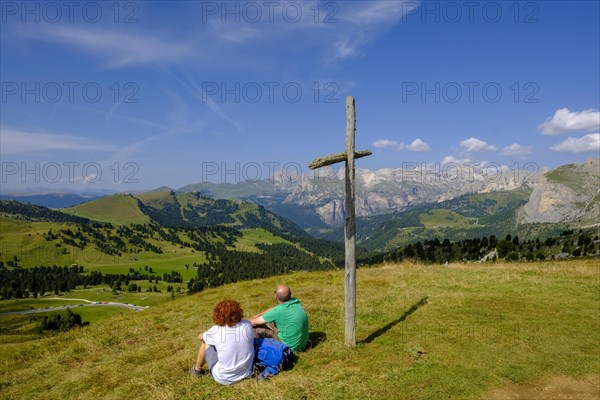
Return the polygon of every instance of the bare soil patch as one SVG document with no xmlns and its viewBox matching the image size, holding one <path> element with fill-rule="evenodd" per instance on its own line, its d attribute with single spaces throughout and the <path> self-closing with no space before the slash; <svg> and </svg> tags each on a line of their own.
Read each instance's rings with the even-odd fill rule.
<svg viewBox="0 0 600 400">
<path fill-rule="evenodd" d="M 576 379 L 571 377 L 561 376 L 554 376 L 536 384 L 517 384 L 510 382 L 500 387 L 493 390 L 483 397 L 483 399 L 498 400 L 564 400 L 568 399 L 581 400 L 596 400 L 600 399 L 600 376 L 596 375 L 592 375 L 582 379 Z"/>
</svg>

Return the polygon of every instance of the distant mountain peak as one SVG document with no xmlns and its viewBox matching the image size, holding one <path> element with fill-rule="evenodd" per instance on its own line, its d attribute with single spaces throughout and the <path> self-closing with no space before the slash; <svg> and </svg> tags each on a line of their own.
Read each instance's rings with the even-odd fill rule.
<svg viewBox="0 0 600 400">
<path fill-rule="evenodd" d="M 358 216 L 365 217 L 382 213 L 406 209 L 408 207 L 425 203 L 434 203 L 453 199 L 466 194 L 513 190 L 522 187 L 532 187 L 537 179 L 538 172 L 509 170 L 493 163 L 461 163 L 456 162 L 443 164 L 437 163 L 427 164 L 407 163 L 401 168 L 386 168 L 378 170 L 356 169 L 357 197 L 356 210 Z M 227 183 L 199 183 L 182 187 L 178 192 L 200 191 L 218 198 L 248 200 L 261 205 L 290 219 L 304 227 L 315 227 L 314 220 L 315 216 L 323 226 L 334 226 L 344 222 L 344 168 L 325 168 L 310 174 L 299 174 L 286 171 L 278 171 L 267 179 L 256 181 L 243 181 L 235 184 Z"/>
<path fill-rule="evenodd" d="M 142 192 L 145 193 L 153 193 L 170 192 L 174 192 L 175 190 L 167 186 L 162 186 L 148 191 Z"/>
<path fill-rule="evenodd" d="M 524 221 L 528 223 L 542 222 L 547 223 L 572 222 L 577 221 L 596 224 L 600 221 L 600 158 L 586 160 L 581 164 L 567 164 L 541 174 L 540 179 L 533 191 L 528 202 L 524 208 Z"/>
</svg>

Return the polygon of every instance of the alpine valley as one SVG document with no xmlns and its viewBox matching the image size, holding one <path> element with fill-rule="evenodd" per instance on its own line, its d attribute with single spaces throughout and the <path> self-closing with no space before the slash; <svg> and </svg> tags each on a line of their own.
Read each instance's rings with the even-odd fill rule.
<svg viewBox="0 0 600 400">
<path fill-rule="evenodd" d="M 564 165 L 553 170 L 537 170 L 532 164 L 522 169 L 515 169 L 453 163 L 442 166 L 411 165 L 396 169 L 356 170 L 357 190 L 358 244 L 369 250 L 389 250 L 401 245 L 429 238 L 457 240 L 494 234 L 498 237 L 511 233 L 526 237 L 541 237 L 555 235 L 566 229 L 597 226 L 600 219 L 600 157 L 577 164 Z M 232 224 L 241 227 L 261 227 L 298 236 L 309 234 L 318 238 L 341 241 L 343 237 L 344 205 L 343 171 L 327 171 L 317 175 L 292 175 L 279 172 L 267 179 L 232 183 L 203 182 L 188 185 L 176 190 L 165 186 L 142 194 L 112 195 L 65 209 L 67 213 L 103 222 L 142 223 L 153 221 L 168 226 L 202 226 L 218 224 Z M 46 194 L 37 204 L 53 206 L 53 195 Z"/>
</svg>

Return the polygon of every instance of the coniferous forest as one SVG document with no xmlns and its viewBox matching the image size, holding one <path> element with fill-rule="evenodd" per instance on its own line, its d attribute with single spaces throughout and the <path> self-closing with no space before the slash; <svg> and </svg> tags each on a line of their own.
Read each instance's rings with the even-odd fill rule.
<svg viewBox="0 0 600 400">
<path fill-rule="evenodd" d="M 44 221 L 57 222 L 56 228 L 40 234 L 44 240 L 65 252 L 69 249 L 95 249 L 106 254 L 116 256 L 129 255 L 133 260 L 139 252 L 162 254 L 165 244 L 203 255 L 193 265 L 198 274 L 187 282 L 188 293 L 198 292 L 204 289 L 238 281 L 262 278 L 294 271 L 309 271 L 344 268 L 344 244 L 312 237 L 304 232 L 295 236 L 298 227 L 285 220 L 274 223 L 272 214 L 260 206 L 256 212 L 237 215 L 242 225 L 251 229 L 262 229 L 277 238 L 275 242 L 259 242 L 251 244 L 249 248 L 238 247 L 237 243 L 245 237 L 239 226 L 222 225 L 231 221 L 225 216 L 240 208 L 238 203 L 211 201 L 210 205 L 218 204 L 223 213 L 195 221 L 215 224 L 196 227 L 177 222 L 174 215 L 176 210 L 162 210 L 163 225 L 155 221 L 143 224 L 115 225 L 105 222 L 95 222 L 38 206 L 11 201 L 3 201 L 1 211 L 6 215 L 32 221 Z M 357 250 L 357 264 L 361 266 L 380 263 L 412 260 L 432 264 L 441 264 L 453 262 L 536 261 L 577 257 L 596 256 L 600 255 L 600 237 L 594 230 L 564 230 L 560 236 L 521 240 L 517 235 L 498 238 L 494 235 L 452 241 L 447 238 L 419 240 L 386 252 L 368 252 L 359 246 Z M 88 271 L 81 265 L 62 266 L 50 265 L 38 265 L 31 268 L 23 268 L 17 255 L 3 254 L 4 259 L 0 261 L 0 295 L 2 299 L 36 297 L 50 293 L 59 294 L 81 287 L 107 285 L 115 292 L 121 290 L 142 291 L 136 281 L 185 283 L 179 271 L 171 271 L 162 275 L 154 273 L 151 268 L 130 268 L 126 274 L 103 273 L 96 269 Z"/>
</svg>

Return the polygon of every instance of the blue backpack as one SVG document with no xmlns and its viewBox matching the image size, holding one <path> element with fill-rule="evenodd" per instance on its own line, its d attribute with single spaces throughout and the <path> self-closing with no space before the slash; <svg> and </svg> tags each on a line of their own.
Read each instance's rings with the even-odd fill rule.
<svg viewBox="0 0 600 400">
<path fill-rule="evenodd" d="M 255 366 L 260 372 L 258 379 L 263 379 L 276 374 L 280 371 L 286 369 L 292 365 L 294 360 L 294 354 L 291 348 L 284 344 L 276 340 L 269 338 L 259 338 L 254 339 L 255 359 L 254 358 Z"/>
</svg>

